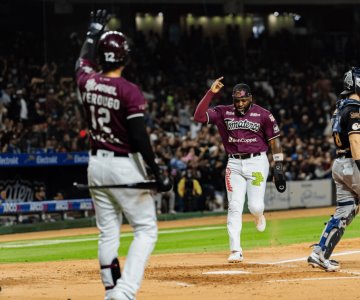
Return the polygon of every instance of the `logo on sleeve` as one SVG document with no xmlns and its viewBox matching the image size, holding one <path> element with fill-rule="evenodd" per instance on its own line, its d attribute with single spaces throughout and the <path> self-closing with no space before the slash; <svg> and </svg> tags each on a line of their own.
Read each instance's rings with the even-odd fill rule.
<svg viewBox="0 0 360 300">
<path fill-rule="evenodd" d="M 280 130 L 277 124 L 275 124 L 274 123 L 273 128 L 274 133 L 278 133 Z"/>
<path fill-rule="evenodd" d="M 273 122 L 275 122 L 275 119 L 271 113 L 269 116 L 269 119 Z"/>
<path fill-rule="evenodd" d="M 351 112 L 350 114 L 350 118 L 353 119 L 355 119 L 360 118 L 360 112 Z"/>
<path fill-rule="evenodd" d="M 355 123 L 352 125 L 352 129 L 355 130 L 359 130 L 360 128 L 360 124 L 359 123 Z"/>
</svg>

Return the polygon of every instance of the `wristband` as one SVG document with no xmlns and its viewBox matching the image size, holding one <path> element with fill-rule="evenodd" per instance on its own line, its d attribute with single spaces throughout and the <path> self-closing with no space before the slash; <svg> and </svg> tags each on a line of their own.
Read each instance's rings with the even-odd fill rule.
<svg viewBox="0 0 360 300">
<path fill-rule="evenodd" d="M 356 159 L 358 160 L 355 160 L 355 162 L 360 172 L 360 159 Z"/>
<path fill-rule="evenodd" d="M 273 154 L 273 160 L 276 162 L 282 162 L 284 159 L 284 154 L 282 153 L 275 153 L 277 154 Z"/>
</svg>

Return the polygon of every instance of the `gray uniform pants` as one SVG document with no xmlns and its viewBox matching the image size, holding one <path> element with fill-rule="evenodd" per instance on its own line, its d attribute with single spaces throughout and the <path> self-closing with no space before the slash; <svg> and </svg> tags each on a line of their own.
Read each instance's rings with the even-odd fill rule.
<svg viewBox="0 0 360 300">
<path fill-rule="evenodd" d="M 359 201 L 360 197 L 360 172 L 352 158 L 337 158 L 334 162 L 332 168 L 332 174 L 336 187 L 336 199 L 338 204 L 343 203 L 350 201 Z M 349 206 L 338 207 L 336 211 L 334 217 L 336 218 L 347 217 L 347 216 L 353 207 L 353 205 Z"/>
</svg>

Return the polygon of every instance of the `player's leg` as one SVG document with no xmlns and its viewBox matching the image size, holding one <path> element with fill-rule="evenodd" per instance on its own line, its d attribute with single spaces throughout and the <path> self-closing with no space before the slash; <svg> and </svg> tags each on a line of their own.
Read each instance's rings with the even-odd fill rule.
<svg viewBox="0 0 360 300">
<path fill-rule="evenodd" d="M 247 187 L 248 203 L 248 207 L 251 214 L 255 217 L 255 221 L 257 230 L 261 232 L 265 230 L 266 226 L 266 220 L 264 214 L 264 207 L 265 209 L 264 200 L 266 187 L 266 183 L 269 171 L 269 164 L 268 159 L 265 153 L 264 154 L 245 160 L 246 169 Z"/>
<path fill-rule="evenodd" d="M 117 212 L 111 201 L 107 190 L 92 190 L 91 195 L 94 201 L 96 216 L 96 220 L 97 226 L 100 231 L 98 245 L 98 258 L 101 270 L 100 271 L 101 277 L 106 293 L 106 299 L 108 299 L 109 295 L 116 284 L 117 280 L 121 277 L 120 264 L 118 260 L 118 250 L 120 242 L 119 238 L 120 234 L 120 228 L 122 221 L 122 215 L 119 207 Z M 96 185 L 106 184 L 99 175 L 103 173 L 104 162 L 97 158 L 95 158 L 90 160 L 88 171 L 88 176 L 89 184 Z"/>
<path fill-rule="evenodd" d="M 122 270 L 122 275 L 112 293 L 112 299 L 133 299 L 140 286 L 143 277 L 146 264 L 149 257 L 154 247 L 157 240 L 157 225 L 156 210 L 154 200 L 151 196 L 150 191 L 127 189 L 112 189 L 111 191 L 114 196 L 119 202 L 126 217 L 134 231 L 134 237 L 127 254 L 126 261 Z M 122 169 L 126 175 L 127 182 L 136 182 L 144 180 L 144 176 L 131 160 L 122 163 Z"/>
<path fill-rule="evenodd" d="M 339 264 L 335 261 L 329 259 L 334 249 L 341 239 L 344 233 L 346 228 L 352 221 L 359 212 L 359 196 L 354 192 L 353 187 L 360 179 L 357 175 L 353 176 L 344 176 L 344 169 L 342 164 L 335 160 L 333 167 L 333 177 L 336 187 L 337 206 L 334 214 L 326 224 L 321 236 L 319 243 L 314 245 L 313 251 L 308 258 L 308 263 L 314 267 L 318 267 L 323 269 L 326 271 L 334 271 L 339 268 Z"/>
<path fill-rule="evenodd" d="M 326 271 L 336 271 L 339 267 L 339 263 L 335 261 L 329 259 L 334 249 L 341 239 L 344 233 L 346 228 L 352 221 L 355 216 L 358 212 L 358 207 L 352 199 L 347 201 L 342 201 L 338 202 L 335 213 L 326 224 L 321 236 L 319 243 L 314 245 L 313 251 L 308 258 L 308 262 L 311 266 L 316 267 L 322 268 Z"/>
<path fill-rule="evenodd" d="M 147 261 L 154 247 L 157 240 L 157 228 L 155 208 L 154 202 L 150 194 L 142 192 L 138 193 L 134 190 L 122 190 L 128 200 L 122 204 L 125 216 L 134 230 L 134 238 L 130 246 L 122 272 L 122 276 L 118 281 L 115 290 L 119 293 L 126 294 L 131 299 L 134 297 L 140 286 L 144 273 Z"/>
<path fill-rule="evenodd" d="M 156 204 L 156 210 L 157 214 L 161 214 L 162 212 L 162 193 L 157 193 L 153 195 L 154 200 Z"/>
<path fill-rule="evenodd" d="M 231 255 L 229 257 L 229 262 L 234 262 L 241 261 L 242 257 L 241 238 L 240 238 L 242 226 L 242 216 L 244 203 L 245 199 L 246 189 L 246 181 L 242 175 L 240 171 L 242 162 L 237 159 L 229 159 L 226 170 L 225 182 L 227 191 L 228 201 L 227 229 L 228 231 Z"/>
<path fill-rule="evenodd" d="M 171 189 L 168 193 L 169 201 L 168 199 L 169 203 L 169 213 L 174 214 L 176 213 L 175 208 L 175 193 L 173 189 Z"/>
</svg>

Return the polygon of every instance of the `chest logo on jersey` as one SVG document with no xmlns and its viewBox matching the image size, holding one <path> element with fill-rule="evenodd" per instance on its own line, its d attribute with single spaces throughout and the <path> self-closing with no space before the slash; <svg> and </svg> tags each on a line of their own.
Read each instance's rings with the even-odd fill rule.
<svg viewBox="0 0 360 300">
<path fill-rule="evenodd" d="M 250 113 L 250 116 L 253 117 L 258 117 L 261 115 L 258 113 Z"/>
<path fill-rule="evenodd" d="M 117 95 L 116 91 L 116 87 L 107 85 L 105 84 L 96 83 L 95 79 L 91 79 L 86 82 L 85 88 L 87 92 L 96 91 L 101 92 L 112 95 L 116 96 Z"/>
<path fill-rule="evenodd" d="M 227 130 L 231 130 L 246 129 L 255 132 L 259 131 L 260 127 L 260 124 L 255 122 L 252 122 L 246 119 L 242 120 L 226 119 L 224 119 L 225 125 L 226 123 Z"/>
</svg>

